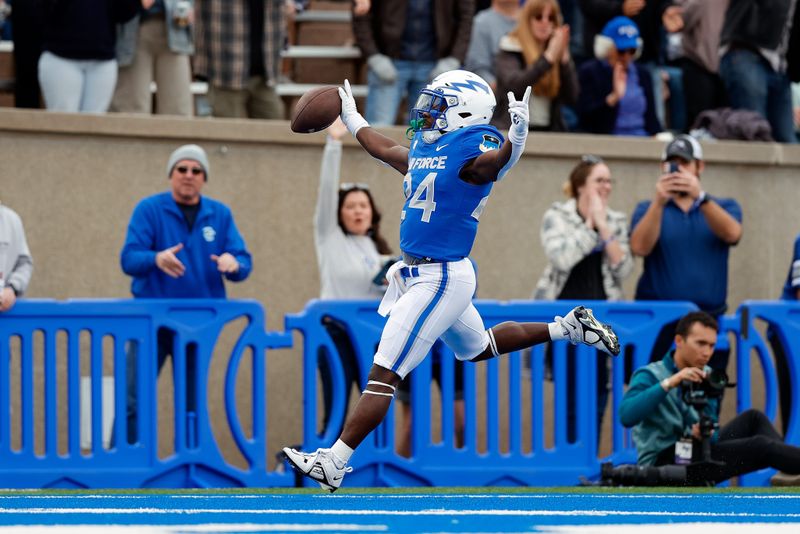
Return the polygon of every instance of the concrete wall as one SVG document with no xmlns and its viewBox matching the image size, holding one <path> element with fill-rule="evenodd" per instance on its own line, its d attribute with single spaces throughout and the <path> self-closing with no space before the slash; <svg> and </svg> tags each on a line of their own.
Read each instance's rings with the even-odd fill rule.
<svg viewBox="0 0 800 534">
<path fill-rule="evenodd" d="M 29 297 L 129 297 L 129 280 L 120 270 L 118 257 L 132 209 L 140 198 L 167 189 L 166 160 L 175 146 L 192 141 L 201 144 L 209 153 L 212 171 L 204 193 L 230 205 L 254 258 L 254 271 L 245 283 L 228 285 L 231 298 L 258 298 L 267 308 L 269 329 L 282 329 L 283 314 L 299 311 L 319 290 L 311 227 L 324 134 L 302 135 L 291 133 L 285 121 L 190 120 L 116 115 L 84 116 L 33 111 L 0 110 L 0 200 L 21 214 L 36 266 Z M 492 299 L 527 299 L 545 265 L 538 234 L 542 214 L 551 202 L 562 199 L 561 185 L 581 154 L 592 153 L 606 158 L 616 182 L 610 205 L 629 214 L 638 200 L 653 197 L 663 143 L 654 140 L 575 135 L 531 134 L 523 159 L 504 181 L 496 187 L 484 214 L 473 254 L 480 267 L 480 297 Z M 702 178 L 705 189 L 715 195 L 737 197 L 744 210 L 744 237 L 732 253 L 729 291 L 731 308 L 746 298 L 776 298 L 787 273 L 794 236 L 800 231 L 800 148 L 769 144 L 722 142 L 704 144 L 708 168 Z M 300 440 L 299 351 L 279 351 L 270 359 L 270 427 L 287 429 L 270 440 L 271 452 L 280 444 Z M 401 175 L 376 163 L 348 138 L 343 159 L 342 180 L 368 182 L 384 214 L 384 233 L 397 251 L 399 214 L 402 201 Z M 626 283 L 626 295 L 632 295 L 642 264 L 637 259 L 637 269 Z M 402 128 L 385 130 L 400 142 L 404 139 Z"/>
</svg>

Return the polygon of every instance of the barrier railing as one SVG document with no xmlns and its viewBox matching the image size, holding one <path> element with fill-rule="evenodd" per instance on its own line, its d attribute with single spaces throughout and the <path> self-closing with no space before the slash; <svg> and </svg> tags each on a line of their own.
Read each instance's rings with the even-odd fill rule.
<svg viewBox="0 0 800 534">
<path fill-rule="evenodd" d="M 598 473 L 596 405 L 596 352 L 584 346 L 576 347 L 576 438 L 574 444 L 567 441 L 567 375 L 565 358 L 568 342 L 556 342 L 553 349 L 553 403 L 545 409 L 545 359 L 543 346 L 533 347 L 528 370 L 519 352 L 478 364 L 466 364 L 464 375 L 465 423 L 463 448 L 455 448 L 452 437 L 454 425 L 452 406 L 454 395 L 453 358 L 443 358 L 443 380 L 441 396 L 441 441 L 432 440 L 431 395 L 431 364 L 428 357 L 412 375 L 412 457 L 407 459 L 395 454 L 396 402 L 384 422 L 359 448 L 352 460 L 353 472 L 348 477 L 348 485 L 575 485 L 579 476 Z M 286 317 L 286 328 L 301 330 L 304 338 L 304 446 L 308 450 L 331 445 L 345 416 L 343 371 L 334 346 L 323 326 L 323 318 L 328 315 L 348 325 L 352 332 L 362 380 L 366 377 L 384 320 L 375 313 L 375 301 L 342 302 L 312 301 L 301 314 Z M 646 364 L 661 325 L 674 321 L 695 307 L 687 303 L 591 303 L 598 320 L 613 324 L 636 367 Z M 506 302 L 476 301 L 476 305 L 488 327 L 507 320 L 550 322 L 555 315 L 565 315 L 577 302 Z M 613 449 L 608 461 L 635 462 L 635 454 L 616 416 L 623 389 L 624 358 L 615 358 L 612 363 Z M 332 369 L 334 388 L 332 412 L 327 428 L 319 429 L 316 372 L 318 348 Z M 546 444 L 544 431 L 550 408 L 553 412 L 553 438 Z"/>
<path fill-rule="evenodd" d="M 293 474 L 267 470 L 266 370 L 268 350 L 292 346 L 291 329 L 301 332 L 303 341 L 303 447 L 308 450 L 331 445 L 345 417 L 344 374 L 335 345 L 322 324 L 326 315 L 345 323 L 354 345 L 363 385 L 385 320 L 376 314 L 376 301 L 336 302 L 311 301 L 301 313 L 286 317 L 286 333 L 264 332 L 264 310 L 256 301 L 181 300 L 175 301 L 119 300 L 22 301 L 0 317 L 0 484 L 4 487 L 149 487 L 292 486 Z M 411 376 L 412 457 L 405 458 L 395 453 L 396 401 L 384 423 L 365 441 L 354 456 L 347 486 L 444 485 L 574 485 L 580 476 L 596 474 L 602 461 L 635 462 L 630 433 L 619 424 L 617 413 L 624 389 L 625 357 L 610 359 L 610 451 L 606 457 L 598 458 L 597 397 L 597 352 L 582 346 L 575 347 L 575 440 L 568 437 L 566 342 L 556 342 L 550 365 L 543 347 L 464 367 L 464 447 L 455 447 L 454 357 L 442 357 L 441 393 L 431 389 L 432 367 L 428 357 Z M 800 304 L 748 301 L 721 322 L 720 344 L 735 343 L 736 405 L 738 412 L 753 406 L 752 382 L 763 376 L 765 400 L 757 403 L 773 421 L 777 415 L 777 372 L 763 331 L 768 324 L 784 346 L 792 385 L 800 380 Z M 660 328 L 695 308 L 689 303 L 592 302 L 596 316 L 619 332 L 631 369 L 646 364 Z M 547 322 L 571 309 L 575 302 L 475 302 L 488 327 L 507 320 Z M 225 423 L 241 463 L 230 463 L 215 438 L 208 409 L 208 379 L 212 355 L 226 351 L 224 390 Z M 157 402 L 157 355 L 160 331 L 172 332 L 174 397 L 163 407 Z M 332 414 L 324 429 L 318 411 L 317 357 L 327 358 L 333 381 Z M 135 399 L 138 415 L 132 435 L 127 429 L 128 357 L 132 344 L 149 357 L 135 358 Z M 237 406 L 237 372 L 250 353 L 253 378 L 247 391 L 249 418 L 243 421 Z M 767 469 L 740 479 L 746 485 L 763 485 L 772 472 Z M 246 323 L 231 343 L 221 343 L 221 334 L 232 323 Z M 793 418 L 785 436 L 788 443 L 800 443 L 800 424 Z M 104 442 L 102 420 L 113 414 L 113 443 Z M 171 429 L 158 428 L 158 411 L 173 411 Z M 114 388 L 109 409 L 103 402 L 107 386 L 103 375 L 111 375 Z M 172 433 L 167 454 L 158 445 Z M 80 393 L 85 381 L 89 387 L 85 400 Z M 83 440 L 81 428 L 90 428 Z"/>
<path fill-rule="evenodd" d="M 261 305 L 253 301 L 201 300 L 118 300 L 22 301 L 0 319 L 0 483 L 4 487 L 135 487 L 293 486 L 293 475 L 267 471 L 265 451 L 267 438 L 266 409 L 266 350 L 292 345 L 288 334 L 264 332 L 265 318 Z M 225 375 L 224 405 L 231 437 L 246 466 L 235 467 L 225 460 L 216 442 L 207 408 L 209 364 L 221 332 L 227 324 L 242 319 L 247 322 L 231 350 Z M 160 459 L 158 447 L 161 428 L 157 428 L 156 375 L 157 334 L 160 330 L 173 331 L 174 406 L 172 453 Z M 242 427 L 236 405 L 235 377 L 247 351 L 252 355 L 251 420 L 246 421 L 247 433 Z M 138 412 L 135 436 L 129 436 L 126 427 L 127 381 L 126 354 L 132 344 L 137 344 L 139 356 L 130 370 L 136 373 L 134 401 Z M 113 446 L 104 445 L 102 433 L 104 378 L 110 367 L 113 378 Z M 89 376 L 90 385 L 88 423 L 81 411 L 81 374 Z M 91 426 L 89 449 L 81 448 L 80 431 L 82 424 Z M 34 362 L 37 353 L 42 353 L 41 363 Z M 193 384 L 187 384 L 186 376 L 194 377 Z M 16 406 L 20 411 L 19 418 L 12 412 Z M 186 393 L 197 391 L 193 399 Z"/>
</svg>

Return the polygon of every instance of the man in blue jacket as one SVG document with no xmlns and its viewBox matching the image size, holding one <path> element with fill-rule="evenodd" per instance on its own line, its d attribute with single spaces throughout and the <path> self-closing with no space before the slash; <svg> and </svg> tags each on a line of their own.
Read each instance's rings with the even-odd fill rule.
<svg viewBox="0 0 800 534">
<path fill-rule="evenodd" d="M 169 158 L 167 169 L 171 190 L 142 199 L 135 208 L 128 226 L 126 238 L 120 257 L 122 270 L 132 278 L 131 290 L 135 298 L 226 298 L 223 278 L 236 282 L 246 279 L 252 268 L 251 257 L 236 226 L 230 209 L 220 202 L 201 195 L 202 189 L 208 179 L 210 168 L 206 152 L 198 145 L 184 145 L 175 150 Z M 128 443 L 136 443 L 137 427 L 135 387 L 137 346 L 130 344 L 128 352 Z M 173 331 L 161 329 L 158 334 L 158 369 L 160 370 L 167 356 L 173 352 Z M 195 411 L 195 369 L 187 364 L 187 411 Z"/>
<path fill-rule="evenodd" d="M 705 311 L 690 312 L 678 322 L 675 332 L 676 348 L 665 355 L 662 360 L 648 364 L 635 372 L 619 409 L 620 420 L 625 427 L 633 427 L 632 437 L 637 449 L 638 465 L 657 466 L 692 461 L 687 470 L 687 485 L 712 485 L 733 477 L 768 467 L 775 468 L 789 474 L 800 474 L 800 448 L 785 443 L 768 418 L 760 411 L 751 409 L 742 413 L 713 433 L 710 451 L 712 460 L 722 463 L 712 464 L 697 463 L 703 459 L 698 410 L 686 402 L 683 394 L 688 382 L 701 383 L 711 369 L 708 365 L 717 340 L 718 325 L 715 319 Z M 718 419 L 717 399 L 709 397 L 703 412 L 716 424 Z"/>
</svg>

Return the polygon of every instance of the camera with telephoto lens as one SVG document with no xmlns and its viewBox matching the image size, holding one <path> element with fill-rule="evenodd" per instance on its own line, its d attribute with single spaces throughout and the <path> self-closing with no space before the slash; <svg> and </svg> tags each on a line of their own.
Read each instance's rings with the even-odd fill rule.
<svg viewBox="0 0 800 534">
<path fill-rule="evenodd" d="M 683 401 L 694 406 L 704 406 L 709 398 L 718 398 L 722 396 L 724 389 L 735 387 L 735 383 L 730 382 L 729 378 L 725 370 L 717 369 L 712 369 L 706 372 L 705 378 L 699 383 L 688 381 L 683 381 L 681 385 L 683 392 Z"/>
<path fill-rule="evenodd" d="M 735 387 L 735 383 L 730 382 L 726 372 L 722 370 L 712 369 L 707 372 L 703 381 L 699 383 L 682 381 L 683 400 L 699 411 L 700 451 L 700 460 L 687 465 L 642 466 L 636 465 L 622 465 L 615 467 L 610 462 L 601 464 L 601 477 L 598 485 L 605 486 L 668 486 L 709 485 L 705 481 L 687 478 L 688 469 L 712 465 L 719 466 L 725 463 L 711 459 L 710 447 L 712 435 L 717 424 L 702 410 L 710 398 L 718 398 L 722 396 L 724 389 Z"/>
<path fill-rule="evenodd" d="M 630 464 L 614 467 L 611 462 L 601 463 L 601 480 L 599 485 L 604 486 L 682 486 L 686 485 L 687 473 L 685 465 L 643 466 Z"/>
</svg>

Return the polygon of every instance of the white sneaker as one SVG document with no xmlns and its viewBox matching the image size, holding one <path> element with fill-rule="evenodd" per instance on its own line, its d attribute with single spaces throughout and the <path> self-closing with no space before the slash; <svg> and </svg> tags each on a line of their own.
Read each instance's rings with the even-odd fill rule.
<svg viewBox="0 0 800 534">
<path fill-rule="evenodd" d="M 555 320 L 563 329 L 572 344 L 582 343 L 596 348 L 614 356 L 619 355 L 620 349 L 618 338 L 609 325 L 600 323 L 593 315 L 591 310 L 579 305 L 572 310 L 564 317 L 556 316 Z"/>
<path fill-rule="evenodd" d="M 337 467 L 333 454 L 330 449 L 319 449 L 314 453 L 304 453 L 288 447 L 284 447 L 283 451 L 292 466 L 304 475 L 318 482 L 322 488 L 332 492 L 339 488 L 344 475 L 352 471 L 353 467 Z"/>
</svg>

